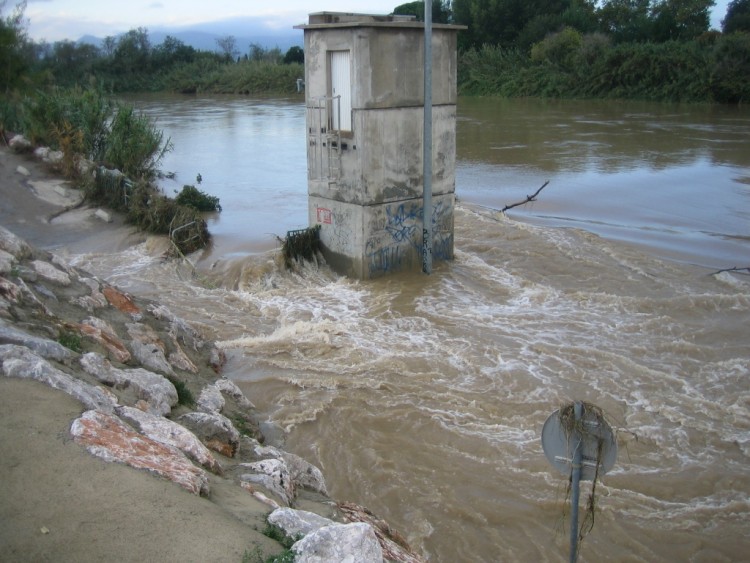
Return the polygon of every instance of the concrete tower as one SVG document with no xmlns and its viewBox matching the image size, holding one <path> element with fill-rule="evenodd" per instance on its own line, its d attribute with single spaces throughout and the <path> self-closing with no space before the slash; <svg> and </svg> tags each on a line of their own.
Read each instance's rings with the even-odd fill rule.
<svg viewBox="0 0 750 563">
<path fill-rule="evenodd" d="M 310 226 L 319 225 L 325 259 L 339 273 L 364 280 L 391 272 L 420 269 L 422 262 L 424 81 L 424 25 L 411 16 L 382 16 L 323 12 L 310 14 L 308 25 L 297 26 L 304 34 L 309 213 Z M 455 145 L 457 33 L 463 26 L 434 24 L 432 34 L 432 62 L 433 89 L 432 130 L 433 134 L 432 203 L 433 258 L 441 261 L 454 258 Z"/>
</svg>

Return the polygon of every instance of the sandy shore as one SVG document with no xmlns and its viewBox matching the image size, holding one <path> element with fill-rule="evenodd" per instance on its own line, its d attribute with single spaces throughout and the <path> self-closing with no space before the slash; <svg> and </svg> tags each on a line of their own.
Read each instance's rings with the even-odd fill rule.
<svg viewBox="0 0 750 563">
<path fill-rule="evenodd" d="M 0 561 L 140 561 L 241 562 L 245 553 L 278 553 L 279 545 L 262 534 L 268 508 L 250 496 L 236 496 L 235 487 L 212 475 L 210 498 L 196 497 L 173 483 L 144 472 L 93 457 L 70 438 L 69 425 L 84 409 L 80 402 L 37 382 L 0 377 Z M 141 237 L 116 217 L 110 224 L 93 217 L 90 209 L 77 209 L 49 221 L 50 217 L 77 202 L 77 194 L 68 191 L 47 168 L 32 157 L 14 154 L 2 145 L 0 153 L 0 224 L 35 246 L 50 250 L 64 247 L 73 253 L 82 249 L 104 251 L 130 245 Z"/>
</svg>

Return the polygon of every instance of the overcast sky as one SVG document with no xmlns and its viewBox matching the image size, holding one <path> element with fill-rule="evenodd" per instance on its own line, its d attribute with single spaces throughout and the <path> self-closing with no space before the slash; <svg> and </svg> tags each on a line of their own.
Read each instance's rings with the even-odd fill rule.
<svg viewBox="0 0 750 563">
<path fill-rule="evenodd" d="M 76 40 L 85 34 L 102 37 L 119 34 L 138 27 L 152 28 L 189 26 L 194 24 L 237 17 L 260 17 L 272 29 L 290 29 L 294 25 L 305 22 L 309 12 L 332 11 L 383 14 L 390 13 L 394 7 L 404 3 L 408 0 L 277 0 L 65 0 L 29 0 L 25 15 L 30 22 L 29 34 L 32 39 L 52 42 L 65 39 Z M 712 26 L 718 29 L 726 11 L 727 0 L 717 0 L 712 16 Z M 3 15 L 7 15 L 15 1 L 7 2 Z"/>
</svg>

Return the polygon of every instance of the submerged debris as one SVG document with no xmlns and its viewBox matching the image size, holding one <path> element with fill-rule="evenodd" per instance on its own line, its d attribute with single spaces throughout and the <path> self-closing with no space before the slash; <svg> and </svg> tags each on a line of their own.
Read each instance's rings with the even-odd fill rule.
<svg viewBox="0 0 750 563">
<path fill-rule="evenodd" d="M 282 251 L 286 267 L 291 269 L 295 261 L 303 260 L 312 261 L 320 250 L 320 224 L 304 229 L 288 231 L 285 239 L 283 240 Z"/>
</svg>

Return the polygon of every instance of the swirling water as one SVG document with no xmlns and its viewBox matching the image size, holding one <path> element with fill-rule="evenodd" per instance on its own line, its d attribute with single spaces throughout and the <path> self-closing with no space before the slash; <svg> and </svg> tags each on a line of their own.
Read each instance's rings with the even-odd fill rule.
<svg viewBox="0 0 750 563">
<path fill-rule="evenodd" d="M 597 484 L 597 521 L 582 546 L 581 561 L 733 561 L 745 559 L 750 545 L 750 344 L 750 278 L 730 273 L 712 274 L 704 266 L 747 266 L 748 162 L 736 129 L 748 129 L 747 120 L 732 128 L 724 118 L 684 117 L 695 131 L 703 127 L 709 149 L 685 148 L 674 151 L 703 153 L 697 158 L 675 158 L 666 146 L 658 184 L 682 168 L 691 177 L 715 179 L 711 195 L 703 198 L 719 218 L 684 213 L 701 194 L 671 192 L 676 202 L 651 188 L 648 213 L 632 202 L 655 166 L 589 130 L 588 122 L 605 118 L 578 105 L 564 116 L 560 105 L 548 123 L 578 123 L 596 151 L 579 170 L 537 148 L 541 141 L 513 139 L 520 127 L 496 121 L 488 108 L 459 107 L 456 260 L 437 264 L 433 275 L 402 274 L 366 282 L 340 278 L 323 266 L 309 265 L 294 274 L 280 269 L 269 232 L 296 228 L 306 220 L 303 123 L 299 101 L 229 99 L 225 100 L 139 100 L 174 138 L 176 155 L 164 167 L 203 175 L 205 190 L 220 195 L 225 209 L 211 227 L 218 239 L 213 250 L 191 258 L 198 268 L 161 260 L 159 242 L 153 240 L 117 253 L 89 253 L 76 256 L 74 262 L 135 292 L 159 299 L 221 343 L 230 357 L 225 374 L 240 383 L 266 420 L 278 426 L 286 447 L 322 467 L 333 497 L 365 505 L 396 527 L 432 561 L 562 561 L 567 558 L 566 479 L 549 468 L 540 444 L 541 424 L 562 403 L 576 398 L 600 405 L 618 431 L 620 450 L 616 466 Z M 622 131 L 634 127 L 642 136 L 658 118 L 630 118 L 634 108 L 625 106 L 608 119 L 627 145 L 644 145 Z M 587 206 L 579 180 L 598 166 L 604 170 L 595 183 L 634 190 L 619 200 L 609 191 Z M 491 209 L 522 198 L 551 176 L 551 184 L 531 209 L 504 216 Z M 504 108 L 518 121 L 525 110 L 539 140 L 553 136 L 538 123 L 544 108 L 525 102 Z M 490 156 L 482 154 L 494 137 L 510 139 Z M 577 148 L 551 146 L 586 161 Z M 509 163 L 507 152 L 517 150 L 527 155 Z M 694 173 L 697 160 L 710 168 L 704 175 Z M 603 154 L 624 164 L 608 169 Z M 275 131 L 265 138 L 260 121 Z M 658 153 L 659 142 L 644 152 Z M 186 141 L 202 148 L 180 148 Z M 229 145 L 231 159 L 220 157 Z"/>
</svg>

